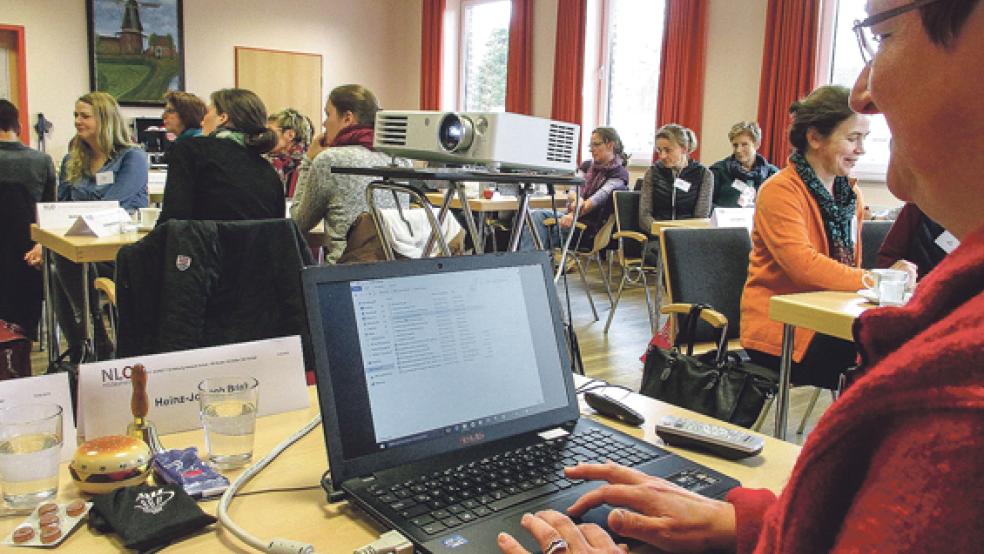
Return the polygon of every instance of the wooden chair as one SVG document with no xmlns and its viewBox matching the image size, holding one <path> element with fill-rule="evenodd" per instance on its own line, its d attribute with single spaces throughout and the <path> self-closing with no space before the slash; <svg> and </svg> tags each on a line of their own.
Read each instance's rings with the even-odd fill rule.
<svg viewBox="0 0 984 554">
<path fill-rule="evenodd" d="M 615 233 L 611 236 L 618 241 L 617 260 L 622 276 L 603 332 L 608 332 L 611 325 L 624 288 L 629 283 L 642 283 L 644 289 L 650 323 L 653 333 L 655 333 L 658 319 L 655 315 L 649 291 L 649 277 L 656 275 L 656 305 L 660 305 L 658 276 L 660 268 L 645 264 L 644 253 L 649 243 L 649 237 L 641 228 L 639 222 L 639 205 L 641 193 L 636 191 L 615 191 L 613 196 L 615 221 Z"/>
<path fill-rule="evenodd" d="M 586 247 L 581 244 L 586 225 L 580 222 L 575 223 L 577 235 L 572 248 L 569 253 L 574 259 L 582 285 L 586 292 L 593 314 L 595 322 L 600 319 L 586 278 L 586 270 L 592 261 L 596 262 L 603 280 L 610 305 L 613 305 L 613 298 L 611 292 L 610 277 L 601 263 L 600 254 L 608 245 L 611 240 L 613 228 L 615 224 L 615 217 L 613 213 L 605 222 L 594 236 L 590 247 Z M 543 223 L 548 229 L 556 225 L 556 219 L 548 218 Z"/>
<path fill-rule="evenodd" d="M 107 300 L 110 325 L 114 344 L 117 344 L 117 307 L 116 286 L 114 281 L 107 277 L 99 277 L 94 280 L 94 288 Z"/>
</svg>

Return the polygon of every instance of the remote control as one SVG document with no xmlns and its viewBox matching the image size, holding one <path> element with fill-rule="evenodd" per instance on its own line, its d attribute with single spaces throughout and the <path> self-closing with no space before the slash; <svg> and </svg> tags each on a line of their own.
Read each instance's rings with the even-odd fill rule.
<svg viewBox="0 0 984 554">
<path fill-rule="evenodd" d="M 656 425 L 656 433 L 668 445 L 699 449 L 704 450 L 727 459 L 735 460 L 756 455 L 761 452 L 764 446 L 764 440 L 760 437 L 723 427 L 674 416 L 664 416 Z"/>
</svg>

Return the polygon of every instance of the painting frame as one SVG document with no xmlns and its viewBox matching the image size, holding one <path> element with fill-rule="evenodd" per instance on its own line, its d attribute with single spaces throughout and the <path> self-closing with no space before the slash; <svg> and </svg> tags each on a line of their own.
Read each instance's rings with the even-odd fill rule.
<svg viewBox="0 0 984 554">
<path fill-rule="evenodd" d="M 159 107 L 164 105 L 163 94 L 170 90 L 185 90 L 183 0 L 86 0 L 90 90 L 106 92 L 114 96 L 121 106 L 134 106 Z"/>
</svg>

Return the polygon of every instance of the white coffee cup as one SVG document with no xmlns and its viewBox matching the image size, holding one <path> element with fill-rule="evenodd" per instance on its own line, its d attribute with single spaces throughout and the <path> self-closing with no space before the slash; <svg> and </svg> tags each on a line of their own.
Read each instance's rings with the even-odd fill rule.
<svg viewBox="0 0 984 554">
<path fill-rule="evenodd" d="M 139 208 L 140 225 L 144 227 L 150 227 L 155 225 L 161 213 L 161 208 L 149 207 L 147 208 Z"/>
<path fill-rule="evenodd" d="M 879 304 L 898 306 L 904 304 L 905 292 L 909 279 L 909 275 L 906 271 L 891 269 L 874 269 L 864 274 L 862 281 L 865 286 L 873 291 L 877 297 Z"/>
</svg>

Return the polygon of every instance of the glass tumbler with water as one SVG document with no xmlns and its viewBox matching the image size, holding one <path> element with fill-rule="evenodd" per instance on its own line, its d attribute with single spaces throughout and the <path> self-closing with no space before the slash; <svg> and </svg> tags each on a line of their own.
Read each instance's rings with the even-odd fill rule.
<svg viewBox="0 0 984 554">
<path fill-rule="evenodd" d="M 231 469 L 244 466 L 251 461 L 253 447 L 256 415 L 258 403 L 258 382 L 255 378 L 240 376 L 209 377 L 199 383 L 200 413 L 204 429 L 209 461 L 221 469 Z"/>
<path fill-rule="evenodd" d="M 61 448 L 63 443 L 62 406 L 55 404 L 28 404 L 0 408 L 0 487 L 5 502 L 13 508 L 29 508 L 56 496 L 58 487 L 58 474 Z"/>
</svg>

